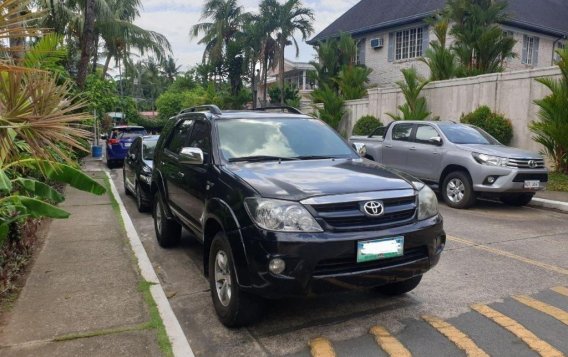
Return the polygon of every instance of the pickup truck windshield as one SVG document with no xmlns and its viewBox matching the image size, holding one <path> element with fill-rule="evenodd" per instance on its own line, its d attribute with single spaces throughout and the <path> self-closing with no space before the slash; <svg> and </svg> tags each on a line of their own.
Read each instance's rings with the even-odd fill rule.
<svg viewBox="0 0 568 357">
<path fill-rule="evenodd" d="M 471 144 L 494 145 L 501 145 L 497 140 L 487 133 L 481 129 L 476 127 L 467 125 L 459 124 L 438 124 L 439 127 L 448 139 L 450 141 L 455 144 Z"/>
<path fill-rule="evenodd" d="M 226 160 L 235 161 L 248 158 L 256 160 L 260 157 L 264 157 L 268 161 L 282 159 L 309 159 L 332 158 L 358 158 L 354 152 L 335 132 L 319 120 L 311 119 L 276 119 L 240 119 L 220 120 L 216 121 L 219 134 L 219 145 L 221 153 Z"/>
</svg>

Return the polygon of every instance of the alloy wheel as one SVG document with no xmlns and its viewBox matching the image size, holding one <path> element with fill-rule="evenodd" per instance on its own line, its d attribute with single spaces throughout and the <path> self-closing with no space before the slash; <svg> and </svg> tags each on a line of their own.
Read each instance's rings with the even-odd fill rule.
<svg viewBox="0 0 568 357">
<path fill-rule="evenodd" d="M 451 202 L 456 203 L 458 203 L 462 201 L 465 195 L 465 186 L 463 182 L 458 178 L 454 178 L 449 181 L 447 185 L 446 192 L 447 196 Z"/>
<path fill-rule="evenodd" d="M 228 258 L 227 254 L 223 250 L 219 250 L 216 255 L 215 260 L 215 267 L 214 271 L 215 285 L 217 296 L 221 304 L 226 307 L 230 304 L 232 293 L 231 273 L 230 272 Z"/>
<path fill-rule="evenodd" d="M 162 232 L 163 222 L 163 216 L 162 212 L 161 201 L 158 199 L 157 198 L 155 213 L 156 227 L 159 235 L 161 236 Z"/>
</svg>

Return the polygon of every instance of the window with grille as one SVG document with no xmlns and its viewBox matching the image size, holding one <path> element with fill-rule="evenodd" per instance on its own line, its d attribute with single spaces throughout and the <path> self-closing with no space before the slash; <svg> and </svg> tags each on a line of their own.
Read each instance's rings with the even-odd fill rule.
<svg viewBox="0 0 568 357">
<path fill-rule="evenodd" d="M 355 64 L 360 65 L 364 65 L 365 63 L 365 51 L 366 39 L 361 39 L 357 41 L 357 49 L 355 59 Z"/>
<path fill-rule="evenodd" d="M 539 37 L 524 35 L 523 40 L 523 47 L 521 63 L 525 64 L 535 66 L 537 65 L 538 57 Z"/>
<path fill-rule="evenodd" d="M 422 43 L 423 45 L 423 30 L 423 27 L 413 28 L 395 32 L 395 60 L 409 59 L 418 57 L 422 56 L 423 52 Z"/>
</svg>

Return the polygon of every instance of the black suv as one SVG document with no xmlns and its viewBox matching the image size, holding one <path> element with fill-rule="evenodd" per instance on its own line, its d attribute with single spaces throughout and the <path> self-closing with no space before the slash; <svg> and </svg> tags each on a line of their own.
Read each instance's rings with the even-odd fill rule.
<svg viewBox="0 0 568 357">
<path fill-rule="evenodd" d="M 323 122 L 294 110 L 223 111 L 212 105 L 186 109 L 168 122 L 156 146 L 151 188 L 155 196 L 153 211 L 157 240 L 162 247 L 172 246 L 180 240 L 182 225 L 204 243 L 204 271 L 209 279 L 214 306 L 221 322 L 228 326 L 237 326 L 252 322 L 259 314 L 262 299 L 367 287 L 392 295 L 406 293 L 418 285 L 423 274 L 437 264 L 445 244 L 445 235 L 436 197 L 432 190 L 417 180 L 359 156 L 349 144 Z"/>
</svg>

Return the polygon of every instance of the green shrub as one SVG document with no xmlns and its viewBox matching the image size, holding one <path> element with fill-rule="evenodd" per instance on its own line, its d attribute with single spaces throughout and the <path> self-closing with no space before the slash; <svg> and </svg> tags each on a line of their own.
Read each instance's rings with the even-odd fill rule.
<svg viewBox="0 0 568 357">
<path fill-rule="evenodd" d="M 298 88 L 294 86 L 290 85 L 286 85 L 284 88 L 285 100 L 285 105 L 294 104 L 300 99 Z M 268 94 L 270 98 L 270 103 L 274 105 L 280 104 L 280 97 L 281 93 L 280 89 L 277 85 L 273 85 L 268 88 Z"/>
<path fill-rule="evenodd" d="M 323 109 L 318 106 L 314 108 L 317 112 L 318 117 L 332 127 L 332 128 L 337 129 L 342 118 L 345 113 L 344 104 L 345 102 L 342 97 L 333 91 L 334 90 L 324 84 L 323 86 L 314 90 L 311 94 L 314 103 L 323 103 Z"/>
<path fill-rule="evenodd" d="M 379 127 L 383 126 L 382 121 L 371 115 L 367 115 L 360 118 L 356 123 L 353 129 L 353 135 L 369 135 L 373 132 Z"/>
<path fill-rule="evenodd" d="M 460 120 L 462 123 L 474 125 L 484 130 L 495 138 L 504 145 L 509 145 L 513 136 L 513 130 L 511 121 L 502 115 L 492 112 L 490 108 L 486 106 L 481 106 L 473 112 L 462 116 Z"/>
</svg>

